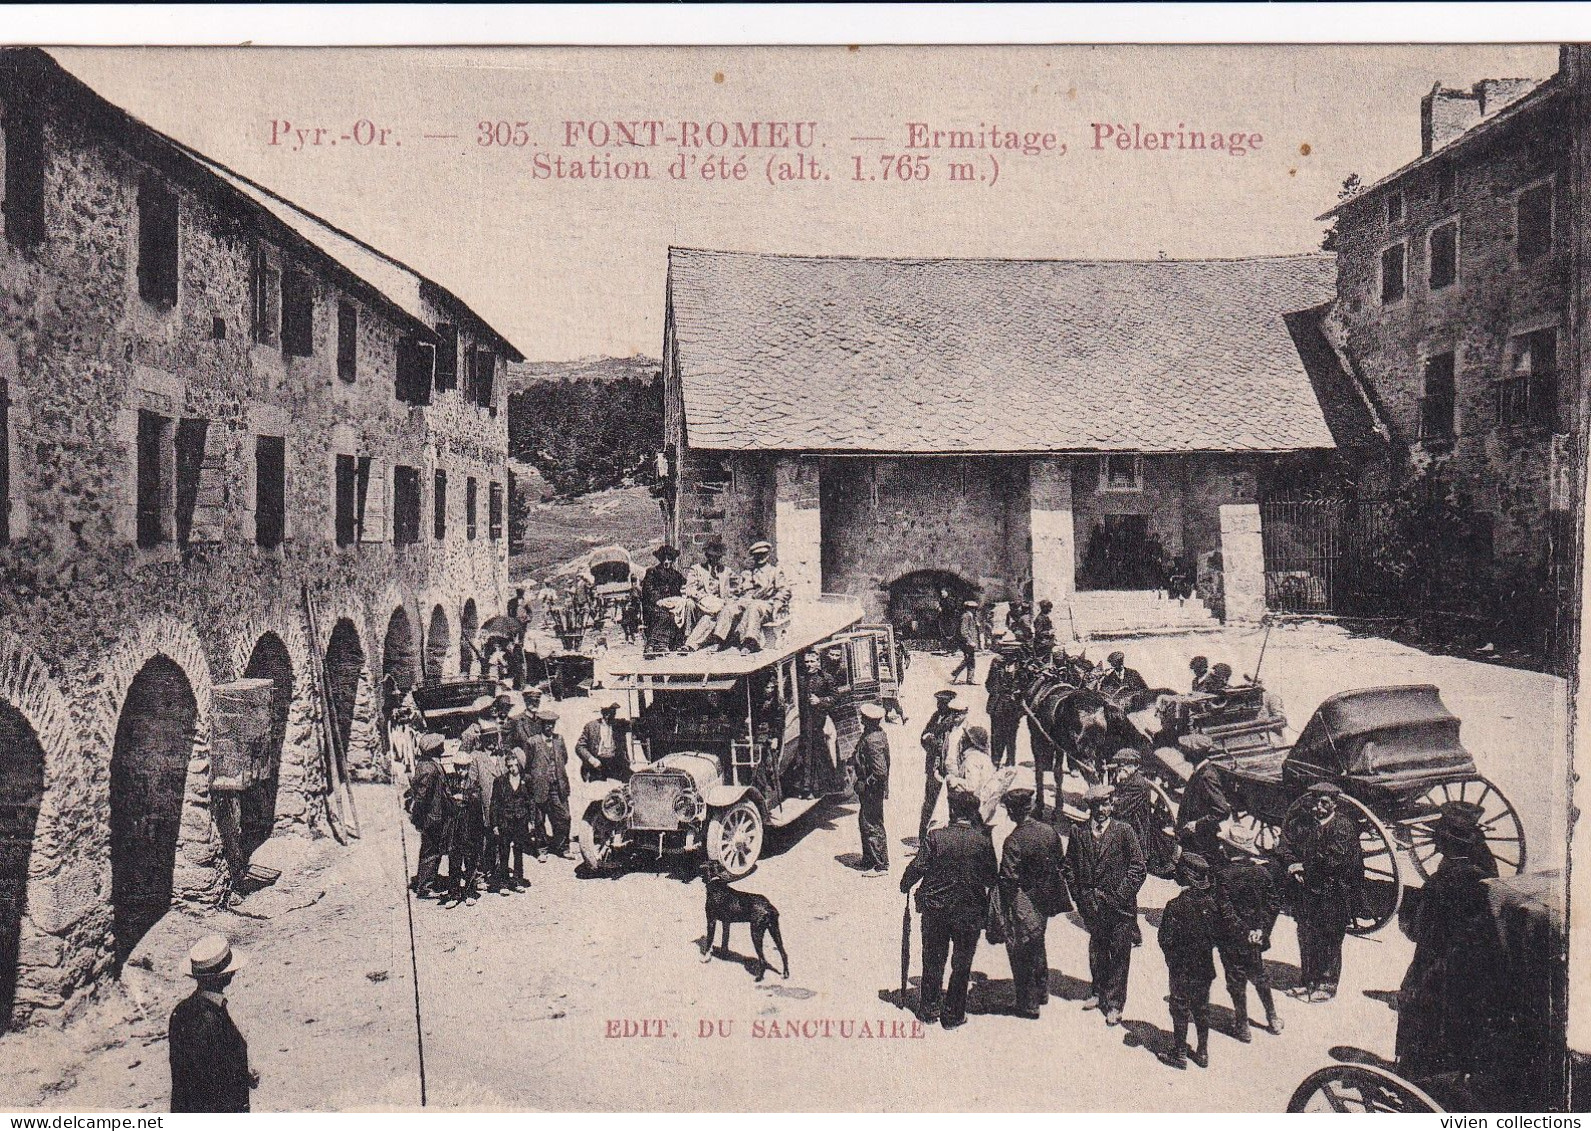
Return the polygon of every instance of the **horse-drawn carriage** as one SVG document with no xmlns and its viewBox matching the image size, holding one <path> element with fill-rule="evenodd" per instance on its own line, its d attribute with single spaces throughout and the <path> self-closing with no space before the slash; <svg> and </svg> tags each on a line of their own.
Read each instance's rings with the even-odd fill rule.
<svg viewBox="0 0 1591 1131">
<path fill-rule="evenodd" d="M 1542 872 L 1485 880 L 1501 959 L 1500 984 L 1506 986 L 1508 1007 L 1492 1018 L 1470 1020 L 1485 1027 L 1478 1059 L 1487 1069 L 1469 1074 L 1453 1071 L 1407 1079 L 1396 1070 L 1360 1061 L 1331 1064 L 1310 1074 L 1296 1087 L 1285 1109 L 1290 1113 L 1422 1113 L 1508 1111 L 1564 1111 L 1571 1063 L 1566 1038 L 1568 984 L 1562 874 Z"/>
<path fill-rule="evenodd" d="M 589 587 L 593 621 L 599 625 L 611 620 L 618 620 L 630 600 L 638 577 L 630 554 L 622 546 L 612 545 L 593 550 L 587 556 L 584 577 Z"/>
</svg>

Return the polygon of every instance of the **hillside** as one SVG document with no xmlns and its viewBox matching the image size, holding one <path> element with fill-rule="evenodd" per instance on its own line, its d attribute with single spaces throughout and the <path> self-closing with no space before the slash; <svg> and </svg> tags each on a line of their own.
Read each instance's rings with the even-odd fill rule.
<svg viewBox="0 0 1591 1131">
<path fill-rule="evenodd" d="M 598 492 L 572 499 L 530 503 L 524 516 L 524 528 L 515 553 L 510 560 L 510 576 L 517 585 L 529 579 L 545 581 L 558 567 L 600 545 L 619 544 L 629 550 L 639 569 L 652 565 L 651 551 L 663 540 L 664 530 L 660 506 L 647 487 L 629 487 Z"/>
<path fill-rule="evenodd" d="M 614 488 L 648 485 L 655 480 L 656 458 L 663 445 L 663 392 L 658 362 L 640 356 L 628 358 L 602 358 L 560 363 L 529 363 L 511 367 L 508 403 L 509 452 L 512 458 L 534 466 L 556 495 L 565 499 Z"/>
<path fill-rule="evenodd" d="M 596 357 L 560 362 L 531 361 L 507 364 L 507 389 L 510 394 L 521 392 L 539 383 L 566 381 L 590 381 L 603 382 L 632 380 L 649 385 L 660 377 L 661 361 L 638 354 L 628 357 Z"/>
</svg>

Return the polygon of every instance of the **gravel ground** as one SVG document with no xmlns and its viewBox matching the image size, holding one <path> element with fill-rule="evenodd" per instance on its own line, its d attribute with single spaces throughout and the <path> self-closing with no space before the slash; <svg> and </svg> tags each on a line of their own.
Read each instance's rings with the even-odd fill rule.
<svg viewBox="0 0 1591 1131">
<path fill-rule="evenodd" d="M 1077 1004 L 1086 993 L 1086 936 L 1065 918 L 1049 930 L 1053 1000 L 1038 1023 L 1009 1016 L 1011 978 L 1003 948 L 978 948 L 970 1024 L 954 1032 L 920 1029 L 896 1004 L 902 898 L 896 888 L 923 789 L 915 736 L 952 661 L 918 653 L 904 691 L 910 724 L 885 727 L 896 750 L 890 797 L 891 878 L 863 879 L 854 869 L 859 846 L 853 805 L 824 805 L 770 838 L 764 862 L 740 887 L 768 895 L 780 908 L 793 974 L 756 983 L 746 963 L 720 957 L 701 962 L 702 889 L 662 863 L 643 864 L 614 878 L 581 879 L 566 859 L 531 866 L 531 891 L 447 910 L 426 902 L 413 907 L 429 1106 L 448 1109 L 1280 1111 L 1297 1081 L 1347 1046 L 1390 1058 L 1397 1017 L 1388 1004 L 1413 950 L 1395 927 L 1347 943 L 1342 991 L 1332 1004 L 1283 1003 L 1287 1032 L 1242 1045 L 1217 1031 L 1209 1069 L 1173 1070 L 1156 1059 L 1168 1036 L 1165 977 L 1153 930 L 1173 885 L 1151 878 L 1143 893 L 1146 946 L 1135 952 L 1125 1025 L 1112 1030 Z M 174 911 L 145 939 L 124 979 L 65 1031 L 37 1029 L 0 1038 L 0 1108 L 163 1110 L 167 1094 L 164 1017 L 188 987 L 175 975 L 189 941 L 204 930 L 225 929 L 253 959 L 229 995 L 263 1079 L 255 1110 L 362 1110 L 418 1106 L 418 1058 L 398 803 L 392 787 L 364 786 L 358 795 L 365 836 L 349 848 L 291 840 L 267 848 L 286 871 L 279 888 L 252 896 L 237 913 Z M 1343 688 L 1429 681 L 1439 685 L 1481 767 L 1522 810 L 1534 867 L 1563 863 L 1566 686 L 1552 677 L 1418 651 L 1312 624 L 1273 631 L 1262 670 L 1298 728 L 1324 696 Z M 1195 651 L 1249 671 L 1261 645 L 1257 631 L 1096 643 L 1096 656 L 1120 646 L 1153 685 L 1182 686 Z M 1281 986 L 1297 978 L 1293 929 L 1284 919 L 1269 957 Z M 562 727 L 571 744 L 591 705 L 569 701 Z M 742 925 L 732 947 L 749 962 L 750 941 Z M 1231 1021 L 1218 980 L 1216 1027 Z"/>
</svg>

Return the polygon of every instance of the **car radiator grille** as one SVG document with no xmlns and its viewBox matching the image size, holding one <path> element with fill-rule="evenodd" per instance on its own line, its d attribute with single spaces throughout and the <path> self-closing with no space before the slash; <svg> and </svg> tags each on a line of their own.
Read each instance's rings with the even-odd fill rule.
<svg viewBox="0 0 1591 1131">
<path fill-rule="evenodd" d="M 675 801 L 685 791 L 686 779 L 675 775 L 637 774 L 631 778 L 629 785 L 632 807 L 630 826 L 632 830 L 673 831 L 680 827 L 680 820 L 675 811 Z"/>
</svg>

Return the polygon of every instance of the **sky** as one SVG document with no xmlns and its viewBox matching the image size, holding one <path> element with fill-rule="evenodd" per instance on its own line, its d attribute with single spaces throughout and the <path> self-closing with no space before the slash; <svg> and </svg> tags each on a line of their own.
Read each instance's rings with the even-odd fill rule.
<svg viewBox="0 0 1591 1131">
<path fill-rule="evenodd" d="M 661 353 L 668 247 L 684 246 L 791 254 L 1145 259 L 1297 254 L 1319 249 L 1323 213 L 1350 172 L 1370 183 L 1419 155 L 1419 99 L 1436 83 L 1463 88 L 1484 77 L 1548 77 L 1556 68 L 1555 46 L 1285 47 L 276 48 L 54 49 L 70 71 L 140 118 L 366 240 L 458 294 L 535 361 Z M 632 177 L 572 177 L 593 167 Z"/>
</svg>

